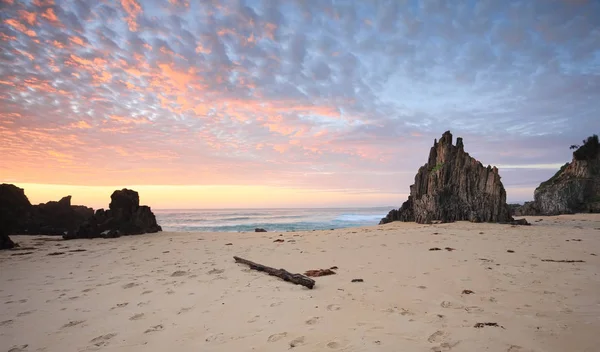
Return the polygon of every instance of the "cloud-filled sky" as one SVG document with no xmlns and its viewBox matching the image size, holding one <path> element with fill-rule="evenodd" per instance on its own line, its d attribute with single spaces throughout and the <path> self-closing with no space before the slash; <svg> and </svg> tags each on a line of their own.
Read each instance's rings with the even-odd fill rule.
<svg viewBox="0 0 600 352">
<path fill-rule="evenodd" d="M 232 186 L 300 191 L 303 205 L 401 205 L 419 166 L 425 163 L 431 145 L 446 129 L 465 139 L 465 150 L 485 164 L 498 165 L 510 201 L 531 199 L 533 189 L 572 157 L 569 146 L 598 131 L 600 110 L 600 1 L 587 0 L 392 0 L 388 1 L 278 0 L 251 1 L 185 0 L 0 0 L 0 181 L 27 184 L 82 185 L 112 189 L 127 185 Z M 296 203 L 275 200 L 264 205 L 292 206 Z"/>
</svg>

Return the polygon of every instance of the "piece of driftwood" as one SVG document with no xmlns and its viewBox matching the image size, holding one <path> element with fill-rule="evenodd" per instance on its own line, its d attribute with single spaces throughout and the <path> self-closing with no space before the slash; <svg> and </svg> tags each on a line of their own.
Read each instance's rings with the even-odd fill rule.
<svg viewBox="0 0 600 352">
<path fill-rule="evenodd" d="M 315 286 L 315 281 L 303 275 L 299 274 L 293 274 L 289 272 L 284 269 L 277 269 L 260 264 L 235 256 L 234 257 L 236 262 L 248 265 L 251 269 L 268 273 L 269 275 L 276 276 L 286 281 L 296 284 L 304 286 L 311 289 Z"/>
</svg>

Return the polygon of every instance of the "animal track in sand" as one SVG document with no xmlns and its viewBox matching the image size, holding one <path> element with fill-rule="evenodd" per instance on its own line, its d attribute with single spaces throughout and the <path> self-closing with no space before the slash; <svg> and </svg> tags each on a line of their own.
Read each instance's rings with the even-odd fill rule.
<svg viewBox="0 0 600 352">
<path fill-rule="evenodd" d="M 144 313 L 139 313 L 137 314 L 136 314 L 130 317 L 130 318 L 128 319 L 133 321 L 142 319 L 144 317 Z"/>
<path fill-rule="evenodd" d="M 79 325 L 85 322 L 85 320 L 82 320 L 78 321 L 70 321 L 62 326 L 61 329 L 63 329 Z"/>
<path fill-rule="evenodd" d="M 341 307 L 339 305 L 335 304 L 331 304 L 326 307 L 326 309 L 329 311 L 337 311 L 341 309 Z"/>
<path fill-rule="evenodd" d="M 284 332 L 275 334 L 269 336 L 267 340 L 269 342 L 274 342 L 278 341 L 287 336 L 287 332 Z"/>
<path fill-rule="evenodd" d="M 102 335 L 95 338 L 90 341 L 94 346 L 100 347 L 108 345 L 110 340 L 116 336 L 118 335 L 115 333 L 110 333 L 108 334 Z"/>
<path fill-rule="evenodd" d="M 317 323 L 320 319 L 320 317 L 313 317 L 309 319 L 304 322 L 309 325 L 313 325 Z"/>
<path fill-rule="evenodd" d="M 160 325 L 153 326 L 145 331 L 144 333 L 148 333 L 160 331 L 164 330 L 164 326 L 162 324 L 158 324 Z"/>
</svg>

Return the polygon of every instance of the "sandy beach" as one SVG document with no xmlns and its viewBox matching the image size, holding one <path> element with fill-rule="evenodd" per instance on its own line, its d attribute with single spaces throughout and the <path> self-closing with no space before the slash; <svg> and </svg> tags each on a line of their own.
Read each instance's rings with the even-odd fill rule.
<svg viewBox="0 0 600 352">
<path fill-rule="evenodd" d="M 108 239 L 62 241 L 51 237 L 13 236 L 22 246 L 36 249 L 0 252 L 0 347 L 10 351 L 270 351 L 488 351 L 530 352 L 553 351 L 597 351 L 600 337 L 600 214 L 528 218 L 532 226 L 460 223 L 426 225 L 396 222 L 382 226 L 323 231 L 276 233 L 163 233 Z M 338 266 L 336 275 L 315 278 L 317 286 L 312 290 L 285 282 L 234 262 L 233 255 L 294 272 Z M 478 323 L 495 323 L 499 326 L 476 327 Z M 543 260 L 575 260 L 584 262 L 555 262 Z"/>
</svg>

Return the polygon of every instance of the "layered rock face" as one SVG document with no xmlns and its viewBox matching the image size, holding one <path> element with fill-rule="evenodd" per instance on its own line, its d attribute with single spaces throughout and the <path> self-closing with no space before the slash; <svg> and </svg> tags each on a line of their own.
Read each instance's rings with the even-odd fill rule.
<svg viewBox="0 0 600 352">
<path fill-rule="evenodd" d="M 476 222 L 512 222 L 512 218 L 506 200 L 506 194 L 496 167 L 485 167 L 478 161 L 471 157 L 464 150 L 462 138 L 458 138 L 454 146 L 451 132 L 447 131 L 443 135 L 438 143 L 437 139 L 430 151 L 428 162 L 419 169 L 414 184 L 410 186 L 410 195 L 407 201 L 397 210 L 392 210 L 386 217 L 381 220 L 380 224 L 396 221 L 414 221 L 420 223 L 430 223 L 435 220 L 446 222 L 465 220 Z"/>
<path fill-rule="evenodd" d="M 117 237 L 124 235 L 133 235 L 147 233 L 155 233 L 163 230 L 157 223 L 155 216 L 149 206 L 139 206 L 139 194 L 132 190 L 126 189 L 114 191 L 111 197 L 111 202 L 108 210 L 98 209 L 92 217 L 83 223 L 75 232 L 62 236 L 66 239 L 81 238 L 91 238 L 102 237 L 106 238 Z"/>
<path fill-rule="evenodd" d="M 582 156 L 578 159 L 574 154 L 572 161 L 566 164 L 550 179 L 540 184 L 534 192 L 534 201 L 525 203 L 524 205 L 515 211 L 515 215 L 553 215 L 583 212 L 588 213 L 592 212 L 595 213 L 600 213 L 600 152 L 596 151 L 597 152 Z"/>
</svg>

